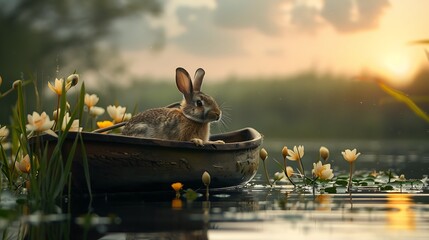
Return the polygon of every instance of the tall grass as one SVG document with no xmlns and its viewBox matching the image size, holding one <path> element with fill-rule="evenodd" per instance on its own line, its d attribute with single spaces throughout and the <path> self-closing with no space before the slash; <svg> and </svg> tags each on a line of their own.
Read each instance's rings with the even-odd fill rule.
<svg viewBox="0 0 429 240">
<path fill-rule="evenodd" d="M 69 132 L 74 120 L 77 119 L 81 122 L 84 107 L 85 85 L 86 84 L 82 83 L 75 107 L 69 110 L 67 108 L 67 92 L 63 83 L 63 94 L 58 96 L 58 115 L 51 133 L 55 132 L 55 140 L 51 141 L 46 141 L 46 133 L 36 132 L 28 134 L 27 127 L 27 115 L 23 85 L 22 81 L 17 81 L 12 88 L 17 91 L 17 101 L 13 111 L 12 121 L 10 127 L 12 133 L 11 144 L 12 146 L 10 150 L 0 147 L 1 169 L 4 177 L 7 181 L 7 187 L 12 191 L 18 193 L 24 189 L 28 190 L 28 194 L 27 199 L 31 206 L 38 210 L 46 210 L 58 203 L 64 196 L 71 197 L 69 192 L 64 192 L 65 186 L 69 186 L 72 179 L 71 170 L 76 151 L 81 150 L 84 156 L 84 169 L 87 179 L 88 191 L 91 198 L 88 163 L 86 158 L 84 142 L 80 130 L 72 142 L 70 151 L 64 151 L 63 148 L 66 140 L 70 141 Z M 30 160 L 30 168 L 29 172 L 21 173 L 14 167 L 27 153 Z M 70 118 L 65 127 L 62 122 L 68 111 Z M 38 88 L 34 88 L 36 92 Z"/>
</svg>

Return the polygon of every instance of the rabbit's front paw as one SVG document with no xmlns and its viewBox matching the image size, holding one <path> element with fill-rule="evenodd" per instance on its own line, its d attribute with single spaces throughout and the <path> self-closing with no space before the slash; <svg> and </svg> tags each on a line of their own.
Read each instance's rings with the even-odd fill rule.
<svg viewBox="0 0 429 240">
<path fill-rule="evenodd" d="M 224 144 L 226 143 L 222 140 L 217 140 L 215 141 L 210 141 L 210 143 L 217 144 Z"/>
<path fill-rule="evenodd" d="M 194 138 L 189 141 L 193 142 L 196 146 L 204 146 L 204 143 L 202 139 L 196 138 Z"/>
</svg>

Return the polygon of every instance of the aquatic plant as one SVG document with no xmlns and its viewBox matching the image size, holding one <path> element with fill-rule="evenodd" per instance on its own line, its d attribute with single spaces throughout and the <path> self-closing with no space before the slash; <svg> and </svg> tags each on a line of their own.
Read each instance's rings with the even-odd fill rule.
<svg viewBox="0 0 429 240">
<path fill-rule="evenodd" d="M 177 183 L 173 183 L 171 186 L 175 192 L 176 194 L 176 198 L 180 198 L 180 192 L 182 189 L 183 188 L 183 184 L 180 182 L 175 182 Z"/>
<path fill-rule="evenodd" d="M 294 146 L 293 150 L 289 149 L 287 149 L 288 154 L 287 159 L 291 160 L 292 161 L 297 161 L 300 169 L 300 173 L 302 174 L 303 178 L 305 178 L 305 173 L 304 166 L 301 160 L 304 155 L 304 146 L 300 145 L 297 147 L 298 146 Z"/>
<path fill-rule="evenodd" d="M 312 172 L 314 177 L 321 180 L 329 180 L 333 178 L 334 176 L 333 171 L 330 164 L 322 164 L 321 160 L 316 163 L 313 163 L 313 167 Z"/>
<path fill-rule="evenodd" d="M 266 164 L 265 162 L 268 157 L 268 152 L 263 148 L 262 148 L 259 155 L 261 160 L 262 160 L 264 168 L 265 176 L 267 182 L 271 187 L 272 185 L 272 184 L 269 178 L 269 175 L 267 169 Z"/>
<path fill-rule="evenodd" d="M 206 171 L 204 171 L 204 173 L 202 175 L 202 181 L 206 188 L 206 197 L 208 200 L 209 194 L 209 186 L 211 182 L 211 178 L 210 174 Z"/>
<path fill-rule="evenodd" d="M 91 196 L 88 165 L 86 157 L 84 144 L 80 134 L 76 135 L 70 151 L 66 153 L 61 150 L 66 137 L 70 131 L 82 131 L 81 122 L 85 92 L 85 85 L 82 83 L 75 107 L 71 109 L 67 99 L 67 91 L 79 82 L 78 74 L 72 74 L 64 80 L 64 78 L 55 79 L 54 84 L 48 82 L 47 86 L 57 97 L 57 104 L 52 118 L 44 111 L 40 112 L 34 111 L 30 114 L 26 114 L 24 93 L 23 86 L 30 81 L 16 80 L 11 88 L 17 92 L 17 100 L 13 113 L 11 125 L 12 135 L 10 148 L 0 147 L 0 155 L 3 175 L 7 180 L 8 189 L 17 193 L 26 193 L 36 209 L 44 209 L 51 206 L 63 196 L 65 187 L 71 180 L 71 170 L 72 160 L 78 147 L 82 150 L 84 171 L 90 196 Z M 55 140 L 48 143 L 43 140 L 44 134 L 49 134 L 55 137 Z M 6 140 L 7 135 L 3 133 L 2 142 Z M 36 96 L 39 95 L 35 86 Z M 5 133 L 5 128 L 1 128 Z"/>
<path fill-rule="evenodd" d="M 319 156 L 326 162 L 328 160 L 329 156 L 329 149 L 323 146 L 321 146 L 319 150 Z"/>
<path fill-rule="evenodd" d="M 352 183 L 353 168 L 353 164 L 359 156 L 362 153 L 357 153 L 357 151 L 356 149 L 350 150 L 351 149 L 346 149 L 346 150 L 342 152 L 342 154 L 344 158 L 348 163 L 349 161 L 350 166 L 350 170 L 349 174 L 350 174 L 348 186 L 347 189 L 349 193 Z"/>
</svg>

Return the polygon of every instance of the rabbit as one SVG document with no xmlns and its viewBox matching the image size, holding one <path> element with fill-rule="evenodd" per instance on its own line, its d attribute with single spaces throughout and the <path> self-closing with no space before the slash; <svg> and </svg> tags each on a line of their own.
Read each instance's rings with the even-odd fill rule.
<svg viewBox="0 0 429 240">
<path fill-rule="evenodd" d="M 125 125 L 122 131 L 123 135 L 172 140 L 179 141 L 190 141 L 199 146 L 204 146 L 205 143 L 224 143 L 223 141 L 209 142 L 210 128 L 210 123 L 221 120 L 222 112 L 217 103 L 212 97 L 201 92 L 202 83 L 205 72 L 202 68 L 197 69 L 195 75 L 193 84 L 189 73 L 184 69 L 180 67 L 176 69 L 176 84 L 178 89 L 183 95 L 183 100 L 178 104 L 173 104 L 167 107 L 150 109 L 137 114 L 130 119 Z"/>
</svg>

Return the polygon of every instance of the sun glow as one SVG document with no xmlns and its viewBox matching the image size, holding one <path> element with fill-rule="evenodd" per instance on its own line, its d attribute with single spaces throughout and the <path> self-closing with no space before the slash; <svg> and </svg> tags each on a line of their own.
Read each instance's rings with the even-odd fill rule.
<svg viewBox="0 0 429 240">
<path fill-rule="evenodd" d="M 403 52 L 397 52 L 388 54 L 381 58 L 377 67 L 377 71 L 381 76 L 394 85 L 398 86 L 405 85 L 409 84 L 412 80 L 417 70 L 417 63 L 410 54 Z"/>
</svg>

